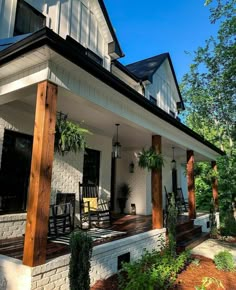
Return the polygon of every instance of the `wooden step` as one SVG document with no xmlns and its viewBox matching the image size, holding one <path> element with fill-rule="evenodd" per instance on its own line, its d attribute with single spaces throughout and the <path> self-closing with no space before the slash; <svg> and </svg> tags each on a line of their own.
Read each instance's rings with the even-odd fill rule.
<svg viewBox="0 0 236 290">
<path fill-rule="evenodd" d="M 191 249 L 195 247 L 201 243 L 209 238 L 209 233 L 202 233 L 202 231 L 199 235 L 199 233 L 194 236 L 190 239 L 183 240 L 178 242 L 177 245 L 177 252 L 181 252 L 187 249 Z"/>
<path fill-rule="evenodd" d="M 177 234 L 176 238 L 177 242 L 187 240 L 192 238 L 198 234 L 200 234 L 202 231 L 202 227 L 197 225 L 185 231 L 181 232 L 177 232 Z"/>
<path fill-rule="evenodd" d="M 177 224 L 176 228 L 176 232 L 178 233 L 186 231 L 192 229 L 194 226 L 194 222 L 193 220 L 189 220 L 182 223 L 178 224 Z"/>
</svg>

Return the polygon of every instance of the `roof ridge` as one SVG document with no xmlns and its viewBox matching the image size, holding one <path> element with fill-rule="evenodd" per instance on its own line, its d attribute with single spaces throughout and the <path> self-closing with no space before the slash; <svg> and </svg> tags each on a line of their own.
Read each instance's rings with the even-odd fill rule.
<svg viewBox="0 0 236 290">
<path fill-rule="evenodd" d="M 147 61 L 157 57 L 166 55 L 166 56 L 170 55 L 169 52 L 164 52 L 166 53 L 163 53 L 150 57 L 137 61 L 134 62 L 129 64 L 125 65 L 127 68 L 127 66 L 135 64 L 143 61 Z"/>
</svg>

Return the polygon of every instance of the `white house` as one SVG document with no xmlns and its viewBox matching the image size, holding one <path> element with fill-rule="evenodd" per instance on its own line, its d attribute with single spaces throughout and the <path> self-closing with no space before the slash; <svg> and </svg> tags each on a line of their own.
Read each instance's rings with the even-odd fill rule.
<svg viewBox="0 0 236 290">
<path fill-rule="evenodd" d="M 131 185 L 133 191 L 126 209 L 127 214 L 130 210 L 130 204 L 135 202 L 137 215 L 153 215 L 153 228 L 163 228 L 163 215 L 162 210 L 165 206 L 165 186 L 168 192 L 172 190 L 172 178 L 171 163 L 174 147 L 174 157 L 177 163 L 177 186 L 182 188 L 185 195 L 189 197 L 190 217 L 195 218 L 193 166 L 194 161 L 209 160 L 215 167 L 215 159 L 224 153 L 180 122 L 178 113 L 185 109 L 169 53 L 165 53 L 124 66 L 117 60 L 124 56 L 102 0 L 17 0 L 0 0 L 0 141 L 1 179 L 0 208 L 2 225 L 7 220 L 22 220 L 22 227 L 16 231 L 11 230 L 12 224 L 8 227 L 1 228 L 0 237 L 5 238 L 23 236 L 25 229 L 25 221 L 27 212 L 26 240 L 31 237 L 25 245 L 29 252 L 24 258 L 24 264 L 31 267 L 45 263 L 45 258 L 34 255 L 37 247 L 45 247 L 47 232 L 48 209 L 57 191 L 76 193 L 78 200 L 78 183 L 89 179 L 99 184 L 100 196 L 111 201 L 114 209 L 118 211 L 116 189 L 121 182 L 126 182 Z M 53 153 L 54 134 L 56 111 L 68 114 L 70 119 L 89 129 L 92 134 L 87 136 L 88 151 L 78 154 L 69 153 L 63 157 Z M 155 174 L 138 168 L 138 153 L 143 149 L 151 146 L 158 147 L 164 157 L 164 166 L 161 173 Z M 119 141 L 122 146 L 122 158 L 115 161 L 112 157 L 113 144 L 117 141 L 115 124 L 120 124 L 118 134 Z M 130 172 L 130 163 L 134 163 L 134 173 Z M 187 180 L 184 173 L 187 162 Z M 89 163 L 95 170 L 89 170 Z M 214 184 L 215 198 L 217 189 Z M 28 211 L 26 204 L 28 198 Z M 33 151 L 31 156 L 32 143 Z"/>
</svg>

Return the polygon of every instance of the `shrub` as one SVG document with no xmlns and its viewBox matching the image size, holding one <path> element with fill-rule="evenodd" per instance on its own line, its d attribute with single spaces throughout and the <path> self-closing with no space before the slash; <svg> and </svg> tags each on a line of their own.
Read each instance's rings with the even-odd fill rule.
<svg viewBox="0 0 236 290">
<path fill-rule="evenodd" d="M 224 218 L 221 229 L 221 234 L 224 236 L 236 236 L 236 221 L 234 217 L 233 212 L 230 210 L 229 210 L 227 215 Z"/>
<path fill-rule="evenodd" d="M 71 256 L 70 259 L 69 271 L 70 289 L 73 290 L 90 290 L 90 279 L 89 275 L 90 267 L 90 261 L 92 253 L 92 238 L 86 234 L 82 232 L 73 232 L 70 239 Z"/>
<path fill-rule="evenodd" d="M 168 207 L 167 211 L 168 211 L 167 221 L 167 225 L 168 237 L 169 241 L 168 248 L 172 257 L 175 257 L 176 255 L 176 234 L 177 216 L 177 211 L 175 201 L 175 197 L 174 193 L 170 193 L 169 204 L 168 202 Z"/>
<path fill-rule="evenodd" d="M 234 259 L 232 254 L 228 251 L 223 251 L 214 256 L 214 262 L 218 270 L 227 271 L 233 271 L 235 268 Z"/>
<path fill-rule="evenodd" d="M 162 289 L 167 289 L 172 286 L 175 282 L 177 275 L 184 267 L 189 260 L 190 256 L 190 252 L 185 252 L 181 253 L 178 257 L 174 258 L 170 253 L 169 249 L 166 249 L 161 252 L 153 251 L 151 253 L 147 252 L 144 254 L 140 260 L 133 263 L 124 263 L 122 268 L 122 272 L 119 276 L 119 289 L 125 290 L 129 290 Z"/>
</svg>

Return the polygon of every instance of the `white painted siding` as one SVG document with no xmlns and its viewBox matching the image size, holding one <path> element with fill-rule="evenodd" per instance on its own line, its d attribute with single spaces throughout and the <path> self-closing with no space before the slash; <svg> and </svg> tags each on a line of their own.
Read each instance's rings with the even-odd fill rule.
<svg viewBox="0 0 236 290">
<path fill-rule="evenodd" d="M 117 177 L 116 175 L 117 188 L 118 190 L 119 185 L 124 182 L 129 184 L 132 190 L 131 195 L 126 204 L 125 212 L 130 214 L 131 204 L 133 202 L 136 206 L 136 214 L 147 215 L 151 214 L 152 209 L 151 198 L 151 177 L 150 179 L 151 174 L 146 170 L 139 168 L 138 163 L 137 154 L 141 151 L 141 147 L 140 150 L 130 151 L 122 151 L 122 159 L 117 159 Z M 129 173 L 129 165 L 132 160 L 135 166 L 134 173 Z M 116 209 L 119 213 L 119 208 L 116 200 L 118 196 L 116 192 L 115 201 L 116 205 Z"/>
<path fill-rule="evenodd" d="M 167 58 L 164 62 L 156 72 L 153 76 L 153 82 L 149 85 L 146 86 L 146 96 L 149 97 L 150 95 L 157 100 L 157 106 L 158 106 L 162 109 L 168 113 L 169 113 L 170 110 L 175 113 L 177 114 L 177 110 L 176 103 L 179 99 L 178 94 L 174 80 Z"/>
<path fill-rule="evenodd" d="M 15 18 L 16 5 L 17 1 L 15 0 L 0 0 L 0 39 L 9 37 L 13 36 L 13 33 Z"/>
<path fill-rule="evenodd" d="M 24 0 L 46 16 L 46 25 L 65 39 L 67 35 L 69 35 L 87 48 L 91 49 L 95 53 L 103 59 L 104 66 L 108 69 L 110 69 L 110 58 L 108 54 L 108 43 L 112 41 L 110 34 L 107 32 L 108 30 L 101 21 L 101 17 L 97 13 L 98 9 L 95 5 L 95 1 L 75 0 L 46 0 L 48 1 L 40 0 L 37 1 L 33 0 Z M 13 36 L 17 0 L 0 0 L 0 38 L 7 38 Z"/>
</svg>

